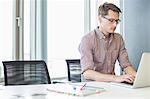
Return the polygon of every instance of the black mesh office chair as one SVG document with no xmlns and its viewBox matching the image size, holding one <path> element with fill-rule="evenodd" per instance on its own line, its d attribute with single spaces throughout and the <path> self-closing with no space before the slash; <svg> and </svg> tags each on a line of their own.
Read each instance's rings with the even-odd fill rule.
<svg viewBox="0 0 150 99">
<path fill-rule="evenodd" d="M 2 62 L 4 67 L 4 78 L 6 87 L 8 85 L 28 85 L 33 84 L 31 85 L 36 84 L 49 84 L 51 83 L 50 78 L 47 67 L 46 63 L 42 60 L 38 60 L 34 61 L 4 61 Z"/>
<path fill-rule="evenodd" d="M 74 83 L 75 82 L 81 82 L 81 72 L 80 59 L 66 59 L 67 66 L 68 72 L 68 81 L 70 81 Z"/>
</svg>

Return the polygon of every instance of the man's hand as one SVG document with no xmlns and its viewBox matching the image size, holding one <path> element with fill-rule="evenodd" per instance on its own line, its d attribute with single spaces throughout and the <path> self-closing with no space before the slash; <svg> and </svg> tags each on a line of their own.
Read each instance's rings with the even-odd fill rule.
<svg viewBox="0 0 150 99">
<path fill-rule="evenodd" d="M 125 74 L 129 74 L 135 76 L 136 76 L 136 71 L 133 66 L 129 66 L 125 68 L 124 67 Z"/>
<path fill-rule="evenodd" d="M 135 78 L 135 76 L 127 74 L 119 76 L 117 76 L 113 77 L 115 78 L 115 82 L 124 82 L 133 83 Z"/>
</svg>

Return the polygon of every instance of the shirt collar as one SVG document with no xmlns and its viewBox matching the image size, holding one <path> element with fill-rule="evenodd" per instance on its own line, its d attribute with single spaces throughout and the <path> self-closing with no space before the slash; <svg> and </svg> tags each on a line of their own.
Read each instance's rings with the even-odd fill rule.
<svg viewBox="0 0 150 99">
<path fill-rule="evenodd" d="M 105 39 L 105 35 L 99 30 L 99 28 L 98 26 L 95 30 L 96 34 L 97 35 L 99 39 Z M 110 33 L 110 39 L 114 38 L 113 37 L 113 33 Z"/>
</svg>

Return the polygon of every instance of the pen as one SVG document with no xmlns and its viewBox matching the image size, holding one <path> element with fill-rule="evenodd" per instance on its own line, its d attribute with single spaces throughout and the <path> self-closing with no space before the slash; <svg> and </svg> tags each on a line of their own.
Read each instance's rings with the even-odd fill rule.
<svg viewBox="0 0 150 99">
<path fill-rule="evenodd" d="M 86 83 L 79 89 L 82 90 L 83 90 L 83 89 L 86 85 L 88 83 Z"/>
</svg>

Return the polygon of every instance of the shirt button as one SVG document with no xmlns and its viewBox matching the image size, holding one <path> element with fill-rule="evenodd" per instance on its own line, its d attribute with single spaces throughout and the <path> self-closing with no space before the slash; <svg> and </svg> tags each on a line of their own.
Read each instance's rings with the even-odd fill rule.
<svg viewBox="0 0 150 99">
<path fill-rule="evenodd" d="M 108 74 L 109 73 L 112 71 L 108 70 Z"/>
<path fill-rule="evenodd" d="M 109 66 L 111 63 L 109 60 L 108 62 Z"/>
</svg>

